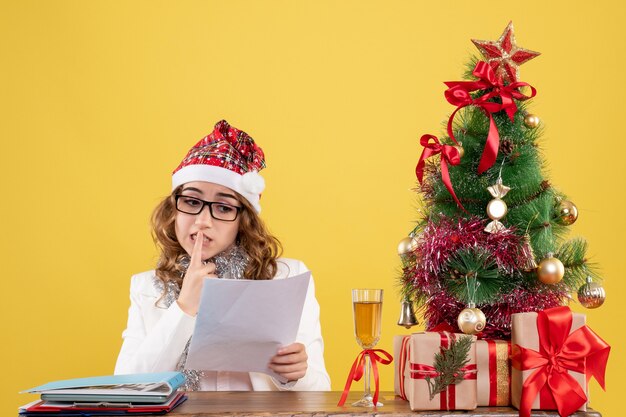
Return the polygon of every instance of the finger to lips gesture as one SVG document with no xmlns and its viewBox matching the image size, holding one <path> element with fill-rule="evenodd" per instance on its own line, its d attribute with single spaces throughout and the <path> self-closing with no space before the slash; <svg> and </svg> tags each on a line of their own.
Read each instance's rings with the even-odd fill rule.
<svg viewBox="0 0 626 417">
<path fill-rule="evenodd" d="M 189 266 L 183 280 L 182 287 L 177 301 L 180 308 L 186 313 L 193 316 L 197 314 L 200 298 L 201 290 L 205 278 L 216 278 L 215 269 L 215 264 L 210 262 L 203 263 L 202 258 L 202 249 L 204 237 L 201 231 L 196 234 L 196 238 L 192 252 Z"/>
<path fill-rule="evenodd" d="M 305 346 L 300 343 L 293 343 L 287 346 L 279 348 L 277 354 L 270 359 L 269 368 L 278 374 L 284 377 L 289 381 L 295 381 L 305 376 L 308 365 L 307 363 L 308 357 Z"/>
</svg>

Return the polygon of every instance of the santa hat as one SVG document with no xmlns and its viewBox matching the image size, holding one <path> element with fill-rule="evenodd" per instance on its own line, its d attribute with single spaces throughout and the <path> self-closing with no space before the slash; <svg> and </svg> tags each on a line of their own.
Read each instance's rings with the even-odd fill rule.
<svg viewBox="0 0 626 417">
<path fill-rule="evenodd" d="M 260 195 L 265 187 L 265 181 L 257 172 L 265 167 L 264 154 L 262 150 L 247 133 L 232 127 L 223 119 L 216 124 L 213 132 L 199 141 L 188 153 L 173 173 L 172 180 L 172 189 L 189 182 L 196 181 L 204 181 L 222 185 L 231 189 L 242 195 L 253 206 L 258 214 L 262 210 L 259 203 Z"/>
</svg>

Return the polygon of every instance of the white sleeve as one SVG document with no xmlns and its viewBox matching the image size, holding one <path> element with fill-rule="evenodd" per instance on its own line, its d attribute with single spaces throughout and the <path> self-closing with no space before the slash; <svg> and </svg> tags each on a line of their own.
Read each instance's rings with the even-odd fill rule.
<svg viewBox="0 0 626 417">
<path fill-rule="evenodd" d="M 282 384 L 272 378 L 279 390 L 307 391 L 330 391 L 330 378 L 326 370 L 323 353 L 324 351 L 324 345 L 321 332 L 320 315 L 320 307 L 315 296 L 315 287 L 312 275 L 305 299 L 300 325 L 295 342 L 301 343 L 305 346 L 308 357 L 308 367 L 305 376 L 294 383 Z M 299 274 L 308 270 L 304 264 L 300 262 Z"/>
<path fill-rule="evenodd" d="M 195 318 L 188 315 L 182 311 L 175 301 L 168 309 L 161 309 L 155 306 L 156 298 L 141 293 L 141 276 L 136 275 L 131 278 L 130 297 L 131 304 L 129 309 L 127 327 L 122 334 L 123 342 L 117 361 L 114 373 L 121 374 L 171 371 L 175 369 L 186 344 L 192 334 L 195 323 Z M 148 317 L 154 318 L 157 314 L 161 316 L 147 329 Z"/>
</svg>

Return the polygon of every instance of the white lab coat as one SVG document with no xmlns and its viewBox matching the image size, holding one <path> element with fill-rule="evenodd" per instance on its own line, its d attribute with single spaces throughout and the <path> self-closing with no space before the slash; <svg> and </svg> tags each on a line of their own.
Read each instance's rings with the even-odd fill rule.
<svg viewBox="0 0 626 417">
<path fill-rule="evenodd" d="M 156 302 L 162 294 L 153 285 L 155 270 L 134 275 L 131 279 L 130 296 L 131 304 L 129 310 L 127 327 L 122 334 L 123 342 L 115 368 L 115 374 L 122 374 L 171 371 L 175 370 L 185 346 L 192 334 L 196 319 L 183 312 L 175 301 L 169 308 L 156 307 Z M 308 366 L 306 375 L 295 383 L 281 384 L 266 374 L 249 372 L 250 380 L 254 390 L 300 390 L 323 391 L 330 390 L 330 379 L 325 367 L 323 352 L 324 348 L 319 317 L 320 308 L 315 296 L 314 282 L 311 278 L 304 305 L 298 333 L 295 341 L 304 344 L 308 357 Z M 274 279 L 282 279 L 300 274 L 308 270 L 301 261 L 279 257 L 277 261 L 278 270 Z"/>
</svg>

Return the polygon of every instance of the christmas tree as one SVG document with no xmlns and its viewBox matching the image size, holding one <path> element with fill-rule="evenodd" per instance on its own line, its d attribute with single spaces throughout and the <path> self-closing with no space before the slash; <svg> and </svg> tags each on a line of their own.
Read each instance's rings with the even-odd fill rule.
<svg viewBox="0 0 626 417">
<path fill-rule="evenodd" d="M 497 41 L 472 40 L 482 54 L 480 59 L 474 58 L 468 65 L 464 81 L 446 82 L 445 97 L 455 108 L 448 119 L 446 136 L 422 135 L 420 142 L 424 148 L 416 168 L 418 191 L 422 196 L 424 216 L 399 247 L 403 270 L 401 281 L 404 298 L 418 307 L 425 317 L 427 331 L 442 326 L 472 334 L 480 333 L 486 338 L 510 338 L 510 315 L 519 312 L 538 311 L 568 303 L 573 292 L 579 290 L 579 301 L 587 307 L 597 307 L 604 301 L 604 291 L 594 280 L 598 280 L 597 272 L 586 259 L 586 240 L 578 238 L 566 240 L 565 233 L 578 216 L 576 206 L 546 178 L 542 170 L 543 163 L 538 144 L 542 131 L 538 117 L 528 113 L 529 99 L 535 97 L 537 91 L 528 83 L 520 81 L 519 66 L 540 54 L 516 46 L 512 23 L 510 23 Z"/>
</svg>

